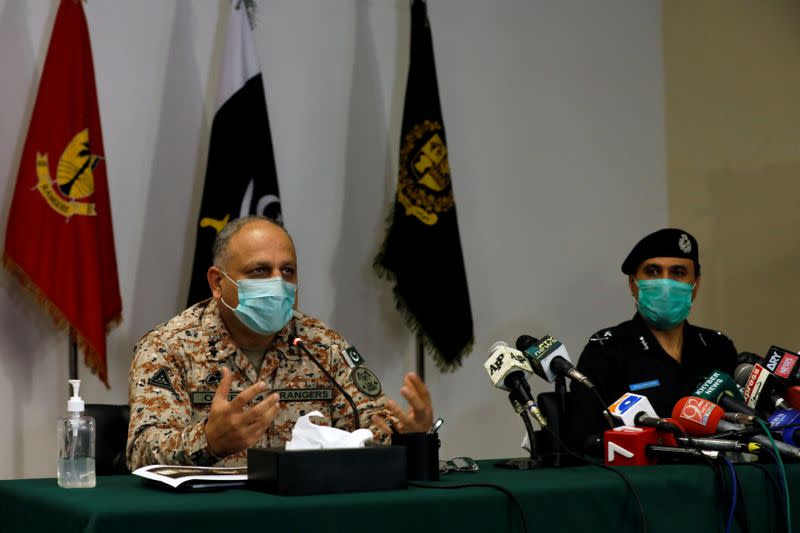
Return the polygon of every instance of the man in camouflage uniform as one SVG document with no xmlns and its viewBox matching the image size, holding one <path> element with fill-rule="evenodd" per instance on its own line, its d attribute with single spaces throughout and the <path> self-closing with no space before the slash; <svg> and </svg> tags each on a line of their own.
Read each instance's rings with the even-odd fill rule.
<svg viewBox="0 0 800 533">
<path fill-rule="evenodd" d="M 431 398 L 424 383 L 414 373 L 406 374 L 401 392 L 410 405 L 406 411 L 383 395 L 378 378 L 363 365 L 363 359 L 342 337 L 319 321 L 294 309 L 297 278 L 296 253 L 289 233 L 265 218 L 254 216 L 234 220 L 221 231 L 214 246 L 214 264 L 207 272 L 213 298 L 198 303 L 144 336 L 136 346 L 129 379 L 129 401 L 131 412 L 127 448 L 128 467 L 134 469 L 150 464 L 243 465 L 248 447 L 282 446 L 289 439 L 297 417 L 318 409 L 325 417 L 314 422 L 351 431 L 356 428 L 350 404 L 309 358 L 289 340 L 297 336 L 333 378 L 351 395 L 358 409 L 359 426 L 371 429 L 376 440 L 388 442 L 391 421 L 398 432 L 426 431 L 432 424 Z"/>
</svg>

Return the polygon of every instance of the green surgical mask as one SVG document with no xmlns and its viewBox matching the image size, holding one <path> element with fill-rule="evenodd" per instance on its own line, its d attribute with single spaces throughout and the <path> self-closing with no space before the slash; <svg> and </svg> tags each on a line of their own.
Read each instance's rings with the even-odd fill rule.
<svg viewBox="0 0 800 533">
<path fill-rule="evenodd" d="M 681 324 L 687 317 L 691 309 L 693 285 L 666 278 L 648 280 L 637 280 L 637 285 L 639 289 L 639 297 L 637 303 L 639 312 L 651 326 L 660 330 L 669 330 Z"/>
</svg>

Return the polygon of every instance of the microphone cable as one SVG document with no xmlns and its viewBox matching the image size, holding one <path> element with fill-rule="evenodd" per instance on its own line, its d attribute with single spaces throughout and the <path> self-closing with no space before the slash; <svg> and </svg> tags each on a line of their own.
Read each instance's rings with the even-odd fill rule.
<svg viewBox="0 0 800 533">
<path fill-rule="evenodd" d="M 605 419 L 609 426 L 612 430 L 616 427 L 612 421 L 612 417 L 608 409 L 608 405 L 597 390 L 596 386 L 589 389 L 594 393 L 594 396 L 599 402 L 602 407 L 603 418 Z"/>
<path fill-rule="evenodd" d="M 788 531 L 792 531 L 791 520 L 791 506 L 786 473 L 784 465 L 775 441 L 768 427 L 759 419 L 755 419 L 768 438 L 774 451 L 774 455 L 781 475 L 785 497 L 787 529 Z"/>
<path fill-rule="evenodd" d="M 778 469 L 778 473 L 780 481 L 777 481 L 770 471 L 763 465 L 755 463 L 751 465 L 760 469 L 771 481 L 776 494 L 780 496 L 777 500 L 780 511 L 787 528 L 790 526 L 786 520 L 786 503 L 788 502 L 788 498 L 784 490 L 785 484 L 784 472 Z M 777 466 L 777 460 L 776 453 L 768 447 L 764 448 Z M 792 533 L 788 528 L 786 533 Z"/>
<path fill-rule="evenodd" d="M 299 347 L 327 378 L 337 389 L 349 403 L 352 410 L 352 414 L 355 430 L 360 429 L 360 423 L 356 405 L 353 399 L 345 390 L 331 375 L 321 364 L 306 347 L 302 339 L 294 334 L 289 334 L 289 345 L 295 347 Z"/>
<path fill-rule="evenodd" d="M 630 479 L 627 475 L 613 467 L 606 465 L 602 463 L 598 463 L 584 456 L 578 454 L 569 448 L 549 426 L 544 428 L 550 433 L 557 442 L 567 453 L 580 461 L 590 465 L 599 467 L 612 472 L 621 478 L 633 496 L 637 504 L 640 516 L 640 520 L 643 533 L 647 533 L 646 515 L 641 500 Z"/>
<path fill-rule="evenodd" d="M 528 524 L 526 514 L 523 507 L 520 502 L 510 490 L 497 484 L 483 483 L 445 484 L 447 485 L 432 484 L 408 481 L 408 485 L 421 488 L 440 489 L 453 489 L 476 488 L 488 488 L 500 491 L 505 494 L 519 511 L 524 532 L 528 533 Z"/>
<path fill-rule="evenodd" d="M 737 487 L 738 483 L 738 480 L 735 469 L 731 461 L 721 455 L 722 460 L 728 467 L 731 476 L 732 494 L 729 512 L 726 523 L 725 533 L 729 533 L 733 521 L 738 495 Z"/>
</svg>

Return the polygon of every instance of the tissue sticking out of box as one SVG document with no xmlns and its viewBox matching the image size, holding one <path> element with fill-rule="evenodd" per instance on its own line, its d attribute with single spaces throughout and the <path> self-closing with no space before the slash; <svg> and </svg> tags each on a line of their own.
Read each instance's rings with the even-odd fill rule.
<svg viewBox="0 0 800 533">
<path fill-rule="evenodd" d="M 293 428 L 291 441 L 286 442 L 285 450 L 331 449 L 354 448 L 364 447 L 365 443 L 372 440 L 372 431 L 363 428 L 352 432 L 326 426 L 319 426 L 312 423 L 309 417 L 324 417 L 320 411 L 314 411 L 299 418 Z"/>
</svg>

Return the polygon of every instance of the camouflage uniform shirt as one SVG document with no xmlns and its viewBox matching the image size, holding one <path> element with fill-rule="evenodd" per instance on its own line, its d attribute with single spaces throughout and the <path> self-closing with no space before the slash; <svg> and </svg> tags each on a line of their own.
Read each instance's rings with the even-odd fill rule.
<svg viewBox="0 0 800 533">
<path fill-rule="evenodd" d="M 298 335 L 321 364 L 350 394 L 357 405 L 361 427 L 369 427 L 378 441 L 386 441 L 389 437 L 371 424 L 370 417 L 376 413 L 386 418 L 390 417 L 378 380 L 364 366 L 353 366 L 352 349 L 342 337 L 318 320 L 295 311 L 292 319 L 277 335 L 267 351 L 259 374 L 244 354 L 238 349 L 220 315 L 218 302 L 212 299 L 198 303 L 147 334 L 137 343 L 129 377 L 129 401 L 131 413 L 126 454 L 129 468 L 134 469 L 150 464 L 241 465 L 246 464 L 246 450 L 220 459 L 208 451 L 204 425 L 224 366 L 232 372 L 231 396 L 260 381 L 266 382 L 268 390 L 252 399 L 251 407 L 273 392 L 281 393 L 281 405 L 276 418 L 255 447 L 280 447 L 290 438 L 297 417 L 317 409 L 325 418 L 314 422 L 351 431 L 355 429 L 350 405 L 310 359 L 290 345 L 288 339 L 291 334 Z M 361 379 L 354 380 L 355 373 L 360 373 Z"/>
</svg>

